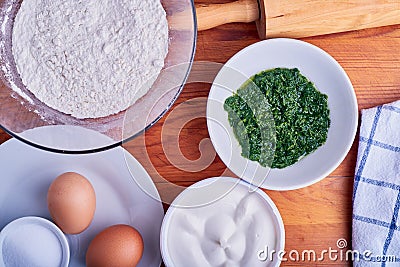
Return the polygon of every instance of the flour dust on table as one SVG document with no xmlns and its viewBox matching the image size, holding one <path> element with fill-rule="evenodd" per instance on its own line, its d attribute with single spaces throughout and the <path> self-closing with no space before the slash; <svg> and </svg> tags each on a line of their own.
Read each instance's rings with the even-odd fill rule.
<svg viewBox="0 0 400 267">
<path fill-rule="evenodd" d="M 52 0 L 24 0 L 15 18 L 12 39 L 12 49 L 17 69 L 24 85 L 42 102 L 55 109 L 78 118 L 96 118 L 115 114 L 127 108 L 148 92 L 163 67 L 168 48 L 168 25 L 165 12 L 160 2 L 156 0 L 98 0 L 76 1 Z"/>
</svg>

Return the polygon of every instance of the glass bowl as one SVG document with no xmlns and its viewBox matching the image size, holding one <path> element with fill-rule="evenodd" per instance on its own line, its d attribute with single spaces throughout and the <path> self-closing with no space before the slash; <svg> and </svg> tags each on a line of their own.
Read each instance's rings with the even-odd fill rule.
<svg viewBox="0 0 400 267">
<path fill-rule="evenodd" d="M 16 68 L 11 48 L 13 21 L 23 0 L 5 0 L 0 2 L 0 66 L 0 127 L 12 136 L 35 147 L 50 151 L 70 154 L 79 153 L 89 153 L 101 151 L 115 147 L 139 135 L 157 122 L 171 107 L 181 92 L 191 69 L 195 51 L 197 27 L 193 0 L 160 0 L 166 12 L 169 26 L 169 46 L 163 69 L 152 86 L 149 92 L 127 109 L 117 114 L 95 119 L 78 119 L 49 107 L 40 101 L 23 85 Z M 39 127 L 46 127 L 50 130 L 41 135 L 29 134 L 32 130 Z"/>
</svg>

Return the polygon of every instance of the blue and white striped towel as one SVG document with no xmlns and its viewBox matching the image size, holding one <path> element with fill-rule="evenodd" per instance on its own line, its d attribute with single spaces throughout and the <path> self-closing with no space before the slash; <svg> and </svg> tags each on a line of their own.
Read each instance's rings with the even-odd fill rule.
<svg viewBox="0 0 400 267">
<path fill-rule="evenodd" d="M 352 239 L 353 249 L 360 253 L 361 259 L 354 261 L 354 267 L 381 266 L 400 266 L 400 218 L 399 214 L 400 204 L 400 101 L 362 111 L 362 118 L 358 154 L 353 193 L 353 228 Z"/>
</svg>

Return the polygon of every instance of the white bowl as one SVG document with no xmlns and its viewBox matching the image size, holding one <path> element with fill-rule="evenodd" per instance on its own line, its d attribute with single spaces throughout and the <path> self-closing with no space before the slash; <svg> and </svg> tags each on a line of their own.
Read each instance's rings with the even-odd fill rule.
<svg viewBox="0 0 400 267">
<path fill-rule="evenodd" d="M 273 190 L 288 190 L 302 188 L 317 182 L 331 173 L 344 159 L 351 147 L 357 130 L 358 118 L 358 108 L 355 93 L 350 80 L 344 70 L 334 58 L 320 48 L 305 42 L 292 39 L 279 38 L 262 41 L 246 47 L 231 58 L 224 66 L 215 79 L 209 94 L 207 108 L 207 124 L 211 140 L 218 154 L 227 167 L 237 175 L 247 181 L 257 186 Z M 327 95 L 331 122 L 326 143 L 312 153 L 291 166 L 281 169 L 264 168 L 256 162 L 241 157 L 241 148 L 229 124 L 227 112 L 223 108 L 224 100 L 230 96 L 248 79 L 261 71 L 277 67 L 290 68 L 298 68 L 302 74 L 315 84 L 318 90 Z"/>
<path fill-rule="evenodd" d="M 216 241 L 222 246 L 221 240 L 224 239 L 226 244 L 225 253 L 227 248 L 231 248 L 235 256 L 242 255 L 240 259 L 236 259 L 243 266 L 261 266 L 276 267 L 280 265 L 281 258 L 271 255 L 271 251 L 279 252 L 284 250 L 285 238 L 285 231 L 281 216 L 276 206 L 266 193 L 254 186 L 240 179 L 228 177 L 214 177 L 197 182 L 180 193 L 170 206 L 163 220 L 160 237 L 161 243 L 161 253 L 166 267 L 198 266 L 212 265 L 210 261 L 218 254 L 215 250 Z M 237 244 L 231 238 L 223 239 L 225 231 L 244 236 L 246 241 L 238 243 L 247 246 L 244 255 L 234 249 Z M 204 256 L 206 252 L 211 252 L 207 264 Z M 211 234 L 209 229 L 210 224 L 212 228 Z M 229 259 L 224 263 L 229 265 Z M 188 247 L 183 243 L 187 241 Z M 235 222 L 234 226 L 229 222 Z M 242 239 L 233 238 L 237 241 Z M 251 199 L 246 197 L 251 195 Z M 242 225 L 247 225 L 244 229 Z M 246 260 L 251 262 L 241 262 Z"/>
<path fill-rule="evenodd" d="M 42 266 L 51 266 L 68 267 L 70 255 L 69 245 L 65 236 L 59 228 L 53 223 L 41 217 L 37 217 L 29 216 L 16 219 L 5 226 L 0 233 L 0 266 L 36 266 L 39 264 Z"/>
</svg>

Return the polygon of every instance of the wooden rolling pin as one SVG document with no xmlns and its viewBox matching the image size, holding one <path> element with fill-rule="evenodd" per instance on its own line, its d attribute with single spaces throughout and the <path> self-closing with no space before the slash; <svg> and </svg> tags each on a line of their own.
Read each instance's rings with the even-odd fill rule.
<svg viewBox="0 0 400 267">
<path fill-rule="evenodd" d="M 400 24 L 400 0 L 291 0 L 239 0 L 231 3 L 221 4 L 196 5 L 196 9 L 199 31 L 209 29 L 224 24 L 234 22 L 256 22 L 257 27 L 260 38 L 286 37 L 297 38 L 376 27 L 389 25 Z"/>
</svg>

